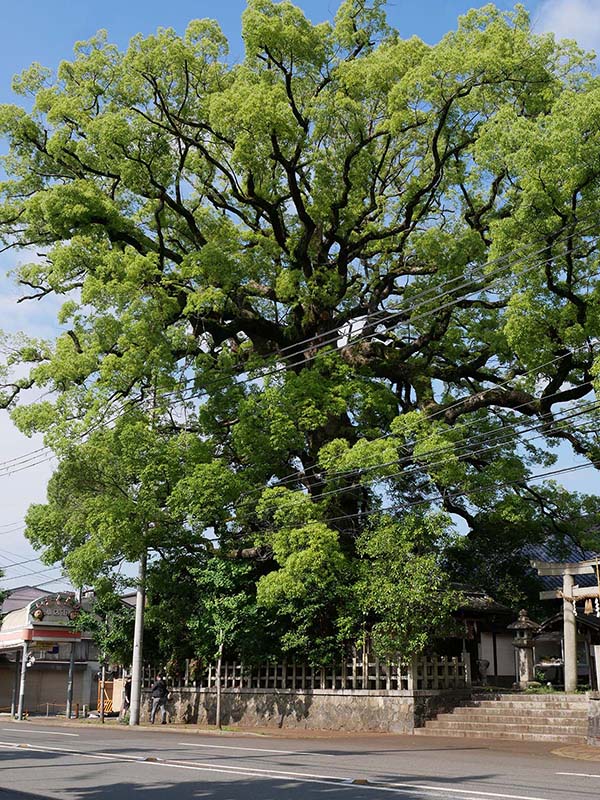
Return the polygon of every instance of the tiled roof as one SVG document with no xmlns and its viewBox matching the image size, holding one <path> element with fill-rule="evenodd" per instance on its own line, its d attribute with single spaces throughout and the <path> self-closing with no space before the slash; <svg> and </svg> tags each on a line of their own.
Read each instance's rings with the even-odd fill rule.
<svg viewBox="0 0 600 800">
<path fill-rule="evenodd" d="M 523 547 L 521 553 L 532 561 L 559 562 L 576 562 L 598 558 L 600 563 L 600 553 L 585 550 L 574 543 L 549 539 L 545 544 L 530 544 Z M 562 576 L 540 576 L 539 578 L 546 590 L 562 588 Z M 598 584 L 595 574 L 578 575 L 575 582 L 582 587 L 590 587 Z"/>
<path fill-rule="evenodd" d="M 12 611 L 25 607 L 31 602 L 45 595 L 52 593 L 32 586 L 22 586 L 11 590 L 2 604 L 0 608 L 0 614 L 4 615 Z"/>
</svg>

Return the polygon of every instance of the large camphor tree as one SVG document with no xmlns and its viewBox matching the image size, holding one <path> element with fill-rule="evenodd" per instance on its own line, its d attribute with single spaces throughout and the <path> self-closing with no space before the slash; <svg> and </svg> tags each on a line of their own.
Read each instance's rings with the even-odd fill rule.
<svg viewBox="0 0 600 800">
<path fill-rule="evenodd" d="M 599 460 L 593 387 L 599 320 L 600 84 L 590 61 L 575 45 L 532 33 L 526 11 L 501 12 L 491 5 L 470 12 L 434 47 L 389 29 L 381 0 L 344 0 L 333 21 L 314 25 L 290 2 L 251 0 L 243 16 L 244 60 L 228 64 L 226 40 L 215 21 L 192 21 L 182 37 L 170 29 L 134 39 L 123 53 L 99 33 L 54 73 L 36 64 L 13 82 L 25 103 L 0 108 L 0 130 L 10 143 L 1 190 L 0 235 L 15 252 L 16 277 L 30 303 L 61 298 L 55 341 L 7 340 L 3 403 L 23 432 L 41 431 L 60 458 L 45 503 L 29 510 L 27 533 L 49 561 L 62 560 L 77 583 L 90 582 L 148 547 L 155 556 L 156 596 L 168 610 L 172 642 L 190 643 L 222 595 L 230 598 L 233 635 L 250 642 L 249 621 L 255 620 L 272 647 L 321 658 L 370 632 L 382 651 L 419 649 L 440 629 L 457 600 L 449 581 L 462 575 L 520 603 L 522 587 L 506 565 L 524 541 L 551 535 L 584 537 L 572 520 L 597 511 L 597 499 L 531 478 L 552 471 L 557 452 L 575 454 L 593 465 Z M 23 390 L 34 387 L 41 394 L 37 402 L 18 403 Z M 188 584 L 193 604 L 177 595 Z"/>
</svg>

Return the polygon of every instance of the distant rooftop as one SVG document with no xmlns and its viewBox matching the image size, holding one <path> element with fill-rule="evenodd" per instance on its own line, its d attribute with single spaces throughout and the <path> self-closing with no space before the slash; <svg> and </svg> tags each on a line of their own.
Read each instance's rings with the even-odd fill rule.
<svg viewBox="0 0 600 800">
<path fill-rule="evenodd" d="M 6 598 L 3 602 L 0 608 L 0 614 L 4 615 L 10 612 L 24 607 L 33 601 L 41 597 L 52 593 L 34 586 L 26 586 L 18 587 L 10 590 Z"/>
</svg>

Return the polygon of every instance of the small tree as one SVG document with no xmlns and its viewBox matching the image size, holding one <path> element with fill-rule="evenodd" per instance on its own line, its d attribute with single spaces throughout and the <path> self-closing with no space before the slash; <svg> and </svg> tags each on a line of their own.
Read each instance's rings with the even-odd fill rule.
<svg viewBox="0 0 600 800">
<path fill-rule="evenodd" d="M 431 640 L 453 629 L 453 615 L 460 603 L 460 594 L 451 587 L 449 576 L 443 566 L 444 553 L 452 539 L 450 535 L 450 520 L 444 515 L 410 514 L 401 522 L 385 517 L 361 535 L 358 546 L 362 559 L 359 579 L 355 588 L 365 619 L 369 620 L 373 647 L 377 654 L 388 657 L 401 654 L 404 658 L 422 652 Z"/>
<path fill-rule="evenodd" d="M 101 661 L 109 661 L 125 666 L 131 664 L 134 618 L 133 609 L 123 602 L 119 594 L 119 584 L 107 578 L 99 578 L 94 587 L 93 601 L 89 607 L 81 610 L 76 621 L 77 629 L 90 632 L 101 656 Z"/>
</svg>

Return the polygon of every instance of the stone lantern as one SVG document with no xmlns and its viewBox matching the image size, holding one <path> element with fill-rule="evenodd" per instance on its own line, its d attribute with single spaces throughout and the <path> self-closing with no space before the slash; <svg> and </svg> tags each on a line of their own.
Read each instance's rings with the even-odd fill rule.
<svg viewBox="0 0 600 800">
<path fill-rule="evenodd" d="M 513 645 L 516 649 L 517 657 L 517 682 L 520 689 L 526 689 L 535 678 L 533 654 L 534 642 L 534 634 L 538 632 L 540 628 L 538 624 L 529 619 L 526 610 L 522 609 L 519 613 L 519 619 L 507 627 L 515 632 L 515 637 L 513 640 Z"/>
</svg>

